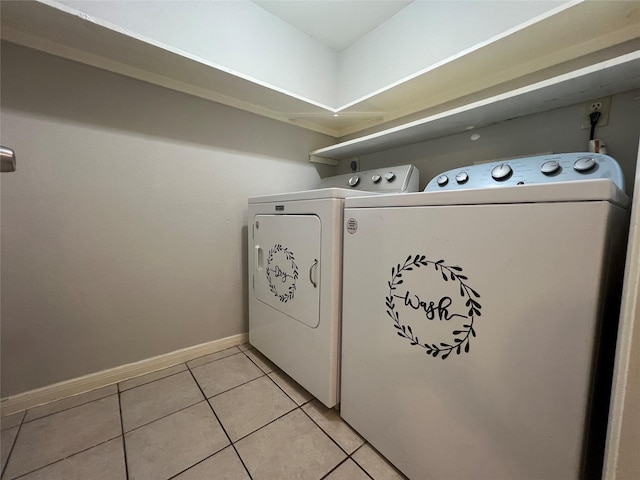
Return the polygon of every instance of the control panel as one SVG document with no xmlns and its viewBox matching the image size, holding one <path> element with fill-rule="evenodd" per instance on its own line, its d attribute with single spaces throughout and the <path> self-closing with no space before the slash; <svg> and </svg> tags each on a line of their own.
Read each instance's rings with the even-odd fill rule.
<svg viewBox="0 0 640 480">
<path fill-rule="evenodd" d="M 427 185 L 424 191 L 436 191 L 483 188 L 571 181 L 608 178 L 621 190 L 624 191 L 624 179 L 622 171 L 618 163 L 612 158 L 606 155 L 590 153 L 582 153 L 578 152 L 528 157 L 478 164 L 450 170 L 442 173 L 433 178 Z"/>
<path fill-rule="evenodd" d="M 372 170 L 356 172 L 326 178 L 322 179 L 318 188 L 347 188 L 357 190 L 381 193 L 406 193 L 419 191 L 419 171 L 414 165 L 403 165 Z"/>
</svg>

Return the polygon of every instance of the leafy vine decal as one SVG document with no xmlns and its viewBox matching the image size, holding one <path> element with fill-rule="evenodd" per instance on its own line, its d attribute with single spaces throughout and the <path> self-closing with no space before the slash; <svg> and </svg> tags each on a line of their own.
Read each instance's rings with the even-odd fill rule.
<svg viewBox="0 0 640 480">
<path fill-rule="evenodd" d="M 428 355 L 445 359 L 454 351 L 458 356 L 463 351 L 468 354 L 470 350 L 470 337 L 476 337 L 476 332 L 474 328 L 475 316 L 481 316 L 481 305 L 478 301 L 480 294 L 467 284 L 468 277 L 464 275 L 462 267 L 451 265 L 446 265 L 444 260 L 433 261 L 429 260 L 423 255 L 409 255 L 403 265 L 398 264 L 391 270 L 392 278 L 388 281 L 389 293 L 386 299 L 387 314 L 393 321 L 398 335 L 409 340 L 410 344 L 422 347 Z M 468 308 L 467 320 L 463 325 L 462 329 L 457 329 L 452 332 L 453 342 L 449 343 L 442 342 L 438 344 L 427 341 L 422 343 L 409 326 L 401 323 L 399 313 L 396 309 L 395 299 L 400 297 L 394 294 L 398 286 L 403 284 L 403 272 L 411 271 L 415 268 L 427 267 L 432 265 L 436 272 L 440 272 L 444 281 L 458 282 L 460 296 L 467 299 L 465 304 Z M 445 321 L 454 316 L 463 316 L 461 315 L 450 314 L 444 309 Z M 419 305 L 424 307 L 427 312 L 424 302 Z M 441 319 L 444 312 L 440 311 Z M 428 308 L 434 308 L 432 303 Z M 433 314 L 433 309 L 429 312 Z"/>
<path fill-rule="evenodd" d="M 286 303 L 294 298 L 296 287 L 296 282 L 298 278 L 298 268 L 295 262 L 295 258 L 291 252 L 280 244 L 275 244 L 273 248 L 269 250 L 269 254 L 267 260 L 266 274 L 270 290 L 274 295 L 278 297 L 281 302 Z M 276 254 L 280 252 L 282 252 L 292 268 L 293 273 L 286 273 L 277 264 L 274 268 L 270 268 Z M 272 274 L 275 279 L 281 279 L 281 283 L 286 283 L 289 278 L 293 278 L 293 282 L 288 288 L 286 293 L 281 293 L 277 290 Z"/>
</svg>

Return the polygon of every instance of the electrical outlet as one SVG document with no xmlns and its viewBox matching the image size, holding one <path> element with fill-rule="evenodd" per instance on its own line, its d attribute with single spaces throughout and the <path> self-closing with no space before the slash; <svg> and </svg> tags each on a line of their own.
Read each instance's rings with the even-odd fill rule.
<svg viewBox="0 0 640 480">
<path fill-rule="evenodd" d="M 610 104 L 610 97 L 605 97 L 603 98 L 595 99 L 585 103 L 582 110 L 581 129 L 589 129 L 591 126 L 589 114 L 598 111 L 601 115 L 596 126 L 597 128 L 608 124 Z"/>
</svg>

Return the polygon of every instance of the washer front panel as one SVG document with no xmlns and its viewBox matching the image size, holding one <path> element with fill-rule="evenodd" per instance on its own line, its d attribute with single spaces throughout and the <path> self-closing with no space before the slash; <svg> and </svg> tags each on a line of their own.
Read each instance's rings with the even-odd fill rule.
<svg viewBox="0 0 640 480">
<path fill-rule="evenodd" d="M 345 209 L 344 258 L 341 416 L 411 479 L 576 479 L 580 477 L 594 357 L 609 245 L 609 226 L 622 225 L 625 212 L 605 201 L 509 205 L 429 206 Z"/>
</svg>

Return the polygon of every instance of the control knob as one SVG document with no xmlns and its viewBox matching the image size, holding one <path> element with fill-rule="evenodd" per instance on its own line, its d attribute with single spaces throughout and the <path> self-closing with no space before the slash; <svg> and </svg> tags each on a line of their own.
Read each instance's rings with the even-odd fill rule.
<svg viewBox="0 0 640 480">
<path fill-rule="evenodd" d="M 359 176 L 355 175 L 351 177 L 350 177 L 348 181 L 348 183 L 351 187 L 355 187 L 359 182 Z"/>
<path fill-rule="evenodd" d="M 385 179 L 389 182 L 393 181 L 396 177 L 396 176 L 393 172 L 389 172 L 385 174 Z"/>
<path fill-rule="evenodd" d="M 437 183 L 440 187 L 444 187 L 448 182 L 449 180 L 447 176 L 445 175 L 441 175 L 436 179 Z"/>
<path fill-rule="evenodd" d="M 574 164 L 574 170 L 581 173 L 586 173 L 590 170 L 594 168 L 596 164 L 596 161 L 594 157 L 580 157 Z"/>
<path fill-rule="evenodd" d="M 469 175 L 465 172 L 461 172 L 457 174 L 455 178 L 458 184 L 462 184 L 466 183 L 469 179 Z"/>
<path fill-rule="evenodd" d="M 372 176 L 372 180 L 374 184 L 376 184 L 381 181 L 381 176 L 379 174 L 375 174 Z"/>
<path fill-rule="evenodd" d="M 554 160 L 550 160 L 543 163 L 540 168 L 541 172 L 545 175 L 552 175 L 557 172 L 558 172 L 560 168 L 560 164 L 558 161 Z"/>
<path fill-rule="evenodd" d="M 491 169 L 491 174 L 493 179 L 497 181 L 502 181 L 506 180 L 510 177 L 512 173 L 512 169 L 509 164 L 503 163 Z"/>
</svg>

